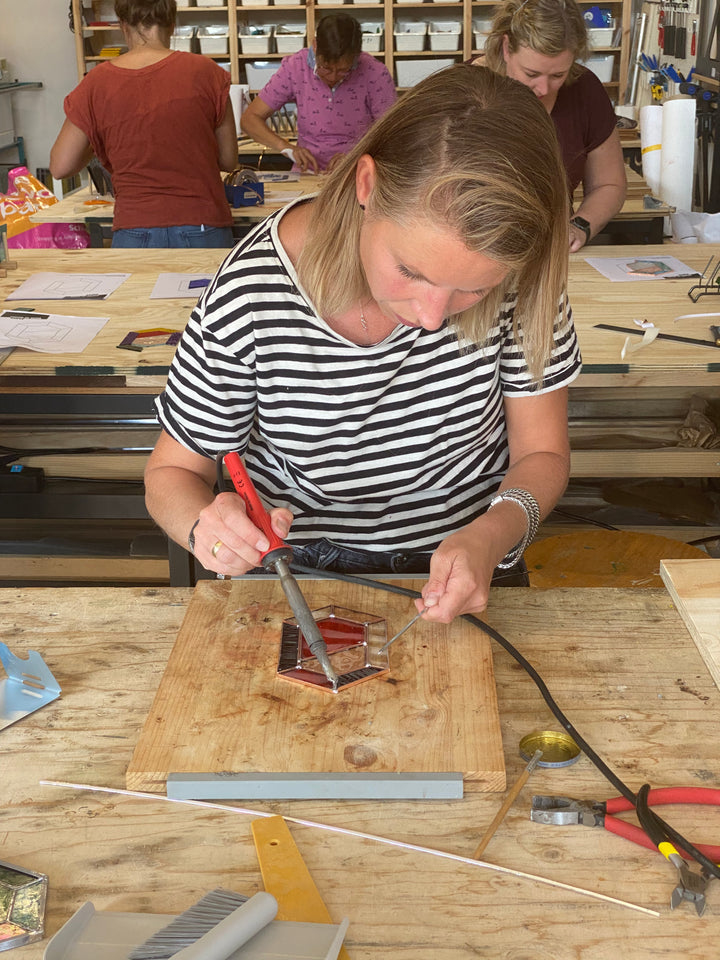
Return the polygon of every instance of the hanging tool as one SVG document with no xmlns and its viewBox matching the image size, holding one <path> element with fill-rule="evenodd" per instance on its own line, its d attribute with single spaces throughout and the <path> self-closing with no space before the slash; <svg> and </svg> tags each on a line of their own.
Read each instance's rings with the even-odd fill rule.
<svg viewBox="0 0 720 960">
<path fill-rule="evenodd" d="M 674 57 L 677 59 L 686 59 L 687 53 L 687 29 L 686 24 L 687 14 L 683 12 L 678 14 L 678 24 L 676 28 Z"/>
<path fill-rule="evenodd" d="M 423 608 L 397 633 L 379 649 L 379 653 L 383 653 L 389 646 L 415 624 L 420 619 L 427 608 L 424 605 Z"/>
<path fill-rule="evenodd" d="M 658 16 L 658 46 L 660 51 L 664 53 L 664 35 L 665 13 L 664 5 L 661 4 L 660 10 Z"/>
<path fill-rule="evenodd" d="M 663 52 L 674 57 L 676 28 L 675 21 L 675 11 L 669 10 L 666 15 L 665 20 L 663 34 Z"/>
<path fill-rule="evenodd" d="M 697 21 L 695 18 L 692 22 L 691 47 L 691 57 L 695 57 L 696 51 Z"/>
<path fill-rule="evenodd" d="M 239 455 L 235 452 L 229 452 L 222 457 L 227 467 L 236 490 L 245 503 L 248 517 L 267 536 L 270 546 L 261 556 L 263 567 L 273 569 L 279 576 L 280 582 L 290 606 L 312 654 L 316 657 L 332 687 L 333 693 L 338 691 L 338 677 L 330 662 L 326 644 L 314 619 L 306 601 L 288 565 L 292 557 L 292 548 L 283 542 L 272 529 L 270 518 L 261 501 Z"/>
<path fill-rule="evenodd" d="M 691 805 L 720 806 L 720 789 L 694 787 L 690 788 L 664 788 L 646 791 L 645 800 L 641 789 L 638 794 L 638 815 L 643 828 L 617 818 L 613 814 L 633 810 L 633 803 L 622 796 L 605 801 L 582 801 L 559 796 L 533 796 L 530 820 L 539 823 L 557 825 L 581 825 L 593 827 L 603 827 L 610 832 L 649 849 L 659 849 L 679 871 L 680 882 L 673 892 L 671 905 L 674 909 L 683 899 L 692 902 L 700 916 L 705 906 L 704 890 L 706 885 L 705 878 L 692 873 L 682 859 L 686 854 L 680 854 L 668 840 L 663 827 L 657 825 L 647 813 L 648 805 L 686 804 Z M 697 844 L 697 850 L 711 861 L 720 861 L 720 846 Z"/>
</svg>

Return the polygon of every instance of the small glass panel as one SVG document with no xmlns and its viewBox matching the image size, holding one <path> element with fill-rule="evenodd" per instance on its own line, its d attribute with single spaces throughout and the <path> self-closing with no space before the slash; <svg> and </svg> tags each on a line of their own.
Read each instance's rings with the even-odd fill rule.
<svg viewBox="0 0 720 960">
<path fill-rule="evenodd" d="M 327 646 L 331 663 L 339 678 L 338 691 L 364 681 L 382 676 L 389 672 L 388 652 L 379 652 L 387 638 L 386 619 L 332 605 L 311 612 Z M 277 673 L 282 678 L 332 692 L 332 686 L 311 651 L 295 618 L 287 618 L 283 623 L 280 654 Z"/>
<path fill-rule="evenodd" d="M 44 915 L 48 881 L 46 876 L 21 869 L 0 861 L 0 952 L 42 939 L 44 932 Z"/>
</svg>

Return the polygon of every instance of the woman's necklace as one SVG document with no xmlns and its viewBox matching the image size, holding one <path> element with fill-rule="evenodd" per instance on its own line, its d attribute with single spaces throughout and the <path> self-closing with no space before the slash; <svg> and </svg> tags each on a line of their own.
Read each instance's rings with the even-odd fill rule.
<svg viewBox="0 0 720 960">
<path fill-rule="evenodd" d="M 370 342 L 370 337 L 367 322 L 365 318 L 363 309 L 361 304 L 360 309 L 360 322 L 363 330 L 365 334 L 366 339 Z"/>
</svg>

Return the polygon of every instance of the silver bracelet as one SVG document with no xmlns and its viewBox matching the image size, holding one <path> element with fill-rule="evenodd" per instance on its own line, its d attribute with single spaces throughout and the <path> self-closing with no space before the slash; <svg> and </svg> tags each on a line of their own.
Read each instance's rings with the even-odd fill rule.
<svg viewBox="0 0 720 960">
<path fill-rule="evenodd" d="M 500 492 L 491 500 L 488 509 L 503 501 L 514 502 L 524 510 L 527 520 L 527 528 L 523 537 L 497 566 L 500 569 L 508 569 L 515 565 L 522 556 L 523 552 L 532 541 L 536 535 L 540 520 L 540 512 L 538 504 L 533 495 L 523 488 L 510 488 Z"/>
</svg>

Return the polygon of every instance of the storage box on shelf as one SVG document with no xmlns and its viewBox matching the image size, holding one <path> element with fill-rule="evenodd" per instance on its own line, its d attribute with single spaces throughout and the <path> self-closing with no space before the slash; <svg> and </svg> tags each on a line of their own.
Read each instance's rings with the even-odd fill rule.
<svg viewBox="0 0 720 960">
<path fill-rule="evenodd" d="M 379 52 L 383 49 L 384 28 L 382 24 L 377 23 L 361 22 L 362 51 L 372 53 Z"/>
<path fill-rule="evenodd" d="M 422 51 L 425 47 L 425 42 L 428 26 L 427 21 L 407 20 L 397 20 L 394 27 L 395 47 L 396 51 L 404 51 L 417 52 Z"/>
<path fill-rule="evenodd" d="M 472 18 L 473 42 L 473 50 L 484 51 L 487 36 L 490 32 L 493 20 L 489 19 Z"/>
<path fill-rule="evenodd" d="M 607 27 L 597 28 L 588 28 L 588 37 L 591 48 L 608 47 L 612 45 L 615 31 L 614 20 L 611 25 Z"/>
<path fill-rule="evenodd" d="M 431 51 L 452 51 L 459 50 L 461 45 L 461 38 L 462 26 L 459 21 L 437 21 L 431 20 L 428 25 L 428 34 Z"/>
<path fill-rule="evenodd" d="M 598 55 L 589 57 L 583 64 L 590 70 L 604 83 L 609 83 L 613 80 L 614 54 Z"/>
<path fill-rule="evenodd" d="M 220 25 L 204 25 L 197 28 L 197 37 L 199 41 L 200 53 L 208 55 L 227 55 L 229 51 L 229 35 L 227 27 Z"/>
<path fill-rule="evenodd" d="M 398 59 L 395 64 L 398 86 L 402 88 L 413 86 L 433 73 L 446 67 L 453 65 L 456 61 L 451 58 L 427 58 L 425 59 Z"/>
<path fill-rule="evenodd" d="M 280 68 L 280 61 L 247 61 L 245 64 L 247 83 L 250 89 L 256 91 L 260 90 Z"/>
<path fill-rule="evenodd" d="M 271 48 L 273 33 L 273 28 L 269 25 L 243 25 L 238 35 L 241 53 L 254 55 L 261 54 L 267 54 L 271 52 Z"/>
<path fill-rule="evenodd" d="M 491 0 L 345 0 L 344 6 L 337 0 L 224 0 L 181 0 L 178 4 L 178 26 L 183 28 L 213 25 L 228 35 L 206 37 L 204 45 L 178 29 L 173 48 L 186 50 L 191 40 L 191 50 L 227 60 L 233 84 L 244 82 L 247 59 L 266 56 L 280 58 L 301 48 L 313 38 L 319 19 L 329 14 L 344 11 L 362 20 L 377 21 L 375 29 L 363 31 L 363 50 L 379 57 L 393 74 L 396 63 L 417 52 L 429 60 L 445 51 L 455 53 L 455 60 L 466 59 L 484 48 L 495 6 Z M 627 81 L 632 15 L 632 0 L 604 0 L 603 6 L 610 9 L 615 25 L 591 28 L 590 37 L 594 55 L 614 54 L 613 62 L 592 63 L 593 70 L 599 71 L 612 98 L 622 101 Z M 119 29 L 99 25 L 89 30 L 75 30 L 75 45 L 79 79 L 97 61 L 106 58 L 99 51 L 121 40 Z M 280 23 L 297 29 L 297 35 L 289 34 L 278 43 L 279 32 L 266 51 L 243 46 L 242 38 L 248 35 L 242 24 L 250 16 L 257 17 L 256 22 L 278 27 Z M 403 20 L 432 20 L 454 20 L 461 24 L 460 34 L 449 35 L 435 29 L 408 36 L 398 28 Z M 84 0 L 71 0 L 75 23 L 80 27 L 84 13 L 87 21 L 100 21 L 101 1 L 92 0 L 92 7 Z M 597 0 L 579 0 L 584 12 L 597 4 Z M 605 80 L 609 68 L 612 76 Z"/>
<path fill-rule="evenodd" d="M 302 49 L 305 45 L 305 31 L 296 25 L 290 24 L 278 24 L 274 30 L 275 42 L 277 53 L 282 54 L 286 54 L 296 52 Z"/>
<path fill-rule="evenodd" d="M 192 52 L 192 41 L 195 35 L 196 28 L 192 26 L 176 26 L 175 30 L 170 39 L 170 49 L 188 52 Z"/>
</svg>

